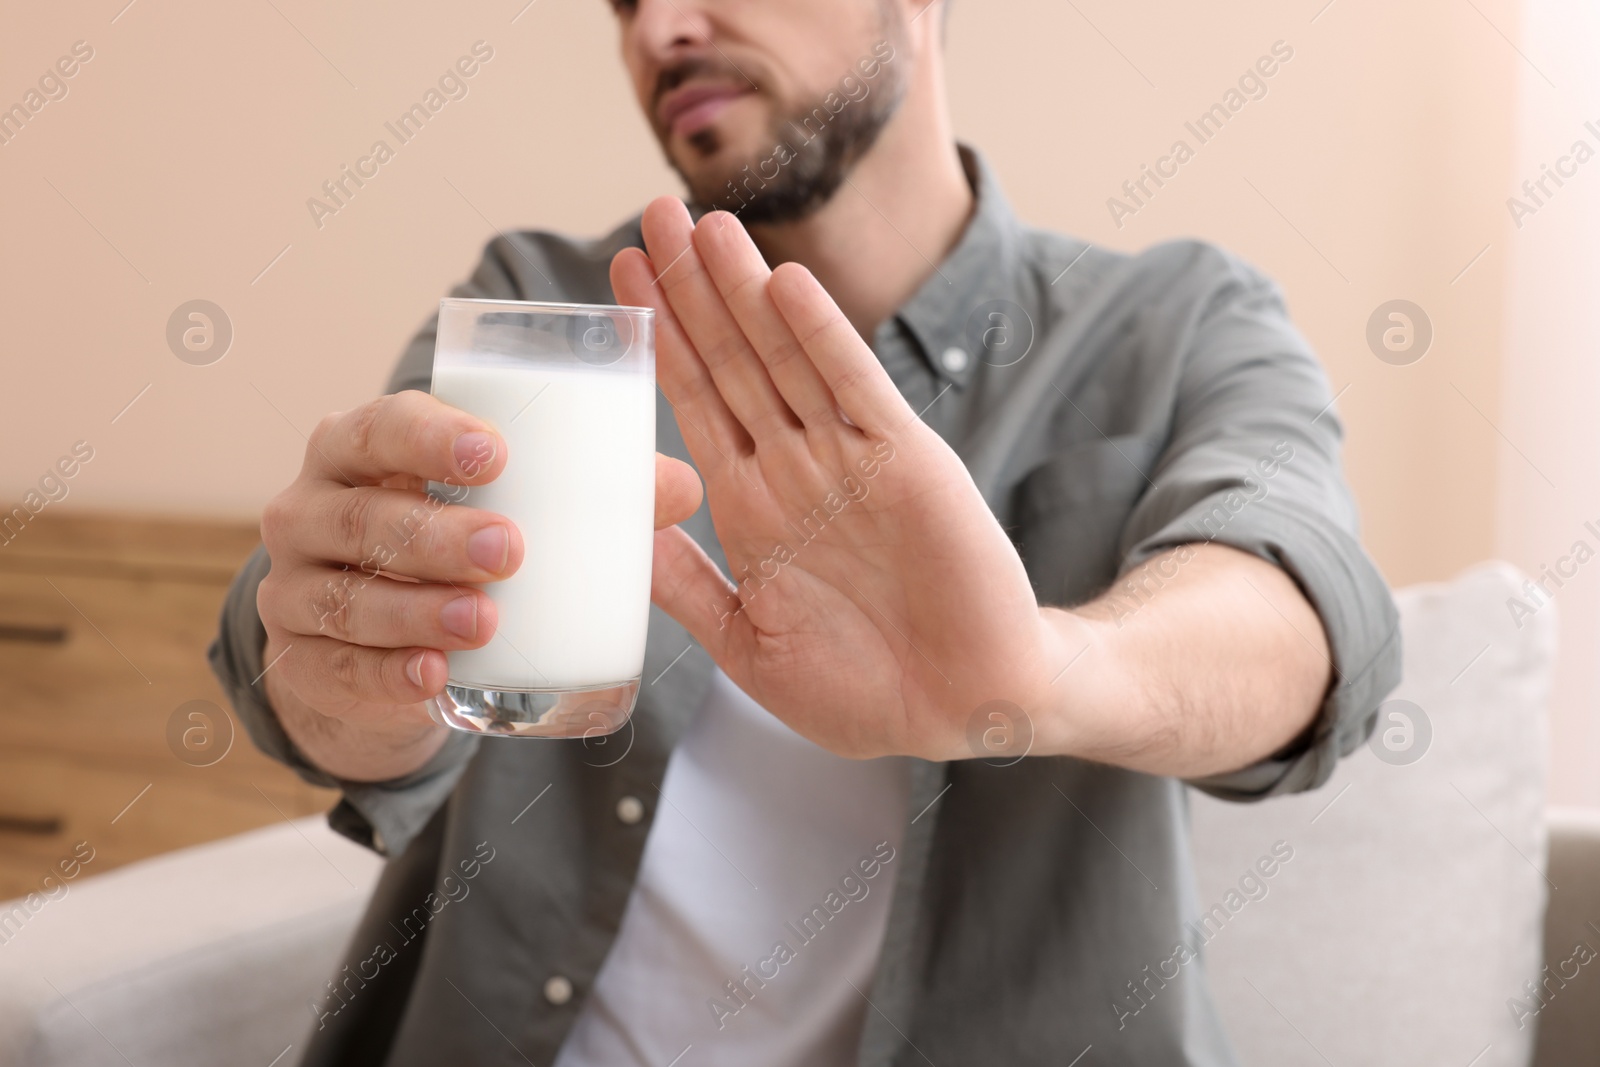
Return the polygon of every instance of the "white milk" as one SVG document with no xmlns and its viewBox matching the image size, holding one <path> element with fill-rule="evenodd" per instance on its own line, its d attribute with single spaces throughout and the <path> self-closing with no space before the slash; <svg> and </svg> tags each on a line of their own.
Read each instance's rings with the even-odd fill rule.
<svg viewBox="0 0 1600 1067">
<path fill-rule="evenodd" d="M 448 653 L 450 681 L 488 689 L 562 689 L 621 683 L 641 676 L 650 600 L 654 499 L 655 400 L 653 379 L 630 371 L 600 367 L 577 370 L 507 362 L 496 366 L 435 365 L 432 394 L 491 423 L 507 441 L 509 456 L 503 472 L 491 483 L 471 488 L 463 501 L 460 486 L 450 489 L 452 501 L 508 516 L 521 530 L 526 552 L 519 570 L 505 581 L 481 585 L 498 607 L 499 623 L 495 636 L 482 648 Z"/>
</svg>

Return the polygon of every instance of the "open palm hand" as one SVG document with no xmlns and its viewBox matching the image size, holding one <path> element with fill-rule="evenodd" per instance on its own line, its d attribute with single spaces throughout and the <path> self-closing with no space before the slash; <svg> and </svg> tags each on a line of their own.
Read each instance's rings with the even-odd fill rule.
<svg viewBox="0 0 1600 1067">
<path fill-rule="evenodd" d="M 682 435 L 704 480 L 712 519 L 731 572 L 732 584 L 681 527 L 657 532 L 652 596 L 747 694 L 798 732 L 834 752 L 859 758 L 899 753 L 941 759 L 964 755 L 968 721 L 980 704 L 1000 698 L 1028 707 L 1065 659 L 1041 614 L 1021 561 L 956 454 L 909 408 L 872 352 L 814 277 L 797 263 L 770 270 L 738 220 L 723 212 L 709 213 L 695 226 L 680 201 L 661 197 L 643 216 L 647 252 L 627 248 L 611 264 L 618 301 L 657 309 L 658 383 L 675 410 Z"/>
</svg>

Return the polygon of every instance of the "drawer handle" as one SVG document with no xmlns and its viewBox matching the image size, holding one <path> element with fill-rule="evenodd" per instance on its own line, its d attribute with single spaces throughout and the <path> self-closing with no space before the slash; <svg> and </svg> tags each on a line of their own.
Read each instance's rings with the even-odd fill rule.
<svg viewBox="0 0 1600 1067">
<path fill-rule="evenodd" d="M 0 641 L 12 641 L 45 644 L 58 644 L 65 643 L 68 637 L 68 629 L 64 626 L 45 626 L 8 624 L 0 623 Z"/>
<path fill-rule="evenodd" d="M 58 816 L 29 817 L 25 816 L 12 816 L 0 814 L 0 833 L 7 832 L 45 836 L 51 836 L 61 833 L 63 828 L 63 819 Z"/>
</svg>

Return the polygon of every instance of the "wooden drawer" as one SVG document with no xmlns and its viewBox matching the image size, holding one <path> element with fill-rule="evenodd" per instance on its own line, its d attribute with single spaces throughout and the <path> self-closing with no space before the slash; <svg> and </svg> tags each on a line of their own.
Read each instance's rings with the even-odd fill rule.
<svg viewBox="0 0 1600 1067">
<path fill-rule="evenodd" d="M 219 767 L 190 767 L 175 760 L 158 775 L 105 762 L 82 763 L 60 754 L 7 750 L 0 754 L 0 812 L 9 824 L 0 826 L 0 900 L 33 892 L 56 862 L 72 855 L 74 844 L 86 841 L 96 854 L 84 873 L 96 874 L 147 856 L 224 837 L 278 821 L 326 810 L 326 796 L 260 756 L 259 774 L 217 773 Z"/>
<path fill-rule="evenodd" d="M 247 525 L 70 517 L 52 522 L 46 513 L 0 552 L 0 900 L 33 890 L 55 862 L 71 855 L 74 843 L 87 840 L 97 855 L 85 873 L 99 873 L 128 861 L 330 808 L 338 794 L 308 786 L 286 768 L 262 755 L 244 734 L 205 659 L 229 580 L 256 542 Z M 198 739 L 212 742 L 198 750 L 184 742 Z"/>
<path fill-rule="evenodd" d="M 221 691 L 206 662 L 204 653 L 213 635 L 225 589 L 220 586 L 169 581 L 0 573 L 0 728 L 0 747 L 19 745 L 153 762 L 172 757 L 163 734 L 167 717 L 184 702 L 201 699 L 223 704 Z"/>
</svg>

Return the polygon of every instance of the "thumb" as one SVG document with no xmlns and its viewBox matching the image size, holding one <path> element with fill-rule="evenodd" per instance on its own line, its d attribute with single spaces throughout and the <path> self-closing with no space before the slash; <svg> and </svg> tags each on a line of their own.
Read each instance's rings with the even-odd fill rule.
<svg viewBox="0 0 1600 1067">
<path fill-rule="evenodd" d="M 655 476 L 655 514 L 654 525 L 657 530 L 674 525 L 685 520 L 699 508 L 703 495 L 703 488 L 697 475 L 690 465 L 679 460 L 657 453 Z"/>
<path fill-rule="evenodd" d="M 692 638 L 704 647 L 714 662 L 726 669 L 732 644 L 748 631 L 748 623 L 735 588 L 689 534 L 680 527 L 672 526 L 656 532 L 654 542 L 651 599 L 687 630 Z"/>
</svg>

